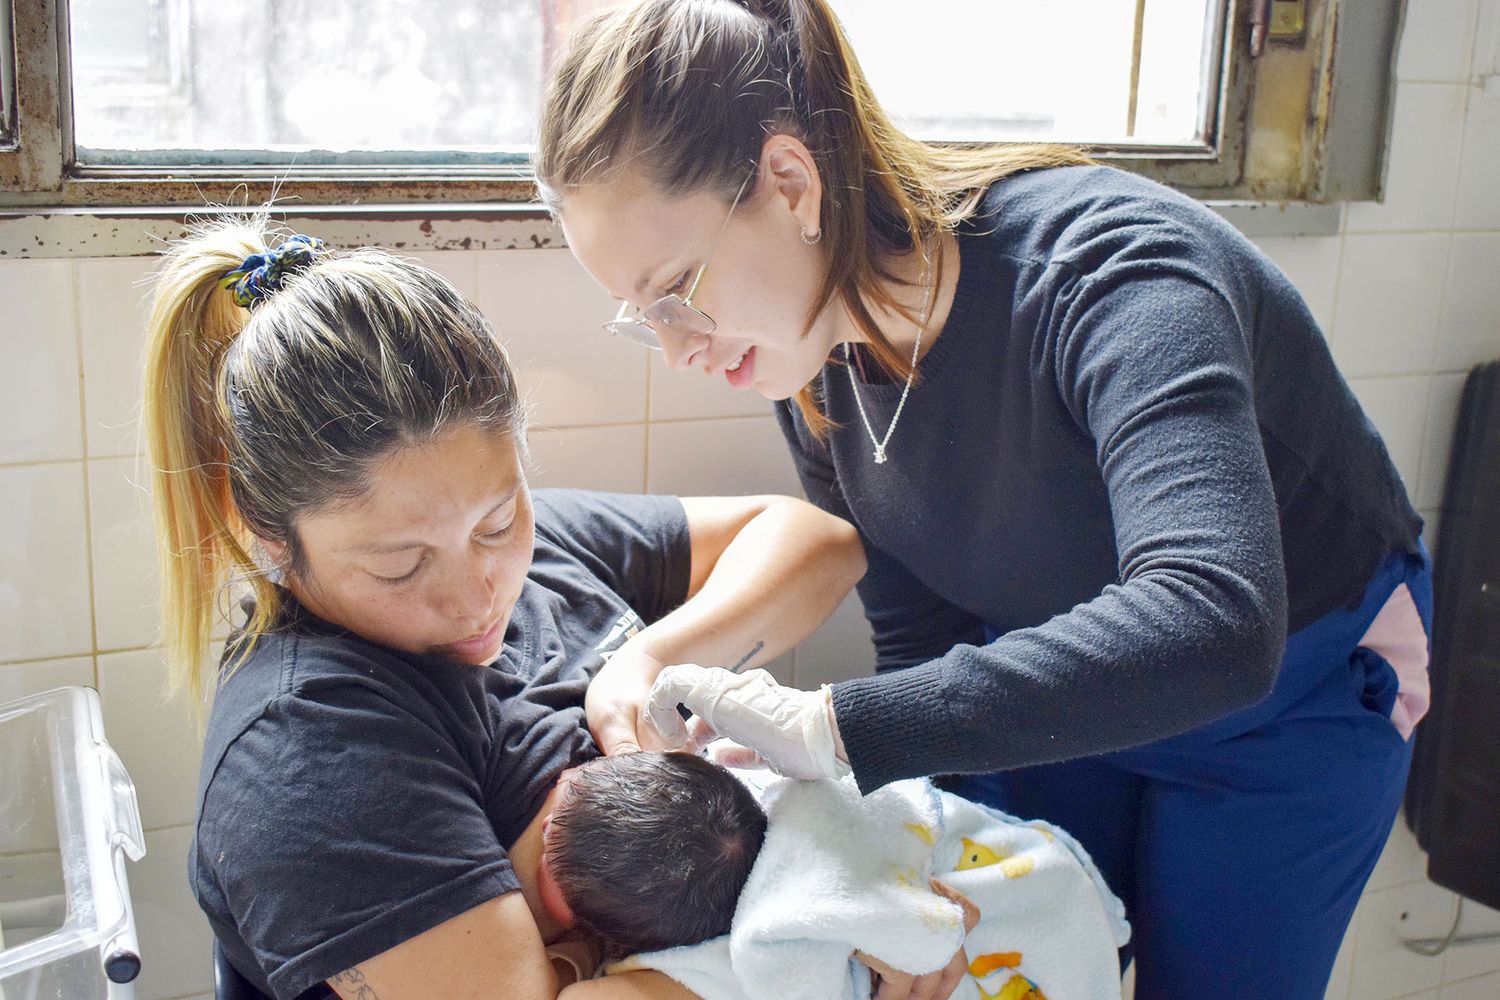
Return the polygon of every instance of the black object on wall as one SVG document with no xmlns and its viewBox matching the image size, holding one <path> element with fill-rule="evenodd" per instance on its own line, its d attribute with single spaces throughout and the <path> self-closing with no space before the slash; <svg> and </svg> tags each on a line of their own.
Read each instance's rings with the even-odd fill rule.
<svg viewBox="0 0 1500 1000">
<path fill-rule="evenodd" d="M 1414 761 L 1405 799 L 1406 820 L 1429 859 L 1430 880 L 1485 905 L 1500 909 L 1500 360 L 1477 366 L 1470 372 L 1464 388 L 1445 489 L 1435 573 L 1431 709 L 1417 729 Z"/>
</svg>

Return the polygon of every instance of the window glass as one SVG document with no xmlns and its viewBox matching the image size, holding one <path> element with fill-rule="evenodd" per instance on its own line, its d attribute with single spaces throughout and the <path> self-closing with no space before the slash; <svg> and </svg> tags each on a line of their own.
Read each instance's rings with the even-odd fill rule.
<svg viewBox="0 0 1500 1000">
<path fill-rule="evenodd" d="M 523 159 L 532 151 L 543 74 L 572 25 L 607 0 L 71 0 L 74 134 L 80 164 L 411 163 L 485 164 Z M 1203 140 L 1208 109 L 1218 104 L 1217 48 L 1222 0 L 925 0 L 918 6 L 885 0 L 833 0 L 880 99 L 914 135 L 933 140 L 1055 139 L 1102 144 L 1192 145 Z"/>
<path fill-rule="evenodd" d="M 1056 140 L 1111 145 L 1189 145 L 1203 141 L 1208 110 L 1218 103 L 1217 38 L 1222 29 L 1216 0 L 921 0 L 922 17 L 898 18 L 880 0 L 834 0 L 848 35 L 881 102 L 910 133 L 927 140 Z"/>
<path fill-rule="evenodd" d="M 71 0 L 76 145 L 80 162 L 292 162 L 303 164 L 334 162 L 493 161 L 497 153 L 524 153 L 532 149 L 543 68 L 543 40 L 558 35 L 560 6 L 570 15 L 589 4 L 555 0 L 100 0 Z"/>
</svg>

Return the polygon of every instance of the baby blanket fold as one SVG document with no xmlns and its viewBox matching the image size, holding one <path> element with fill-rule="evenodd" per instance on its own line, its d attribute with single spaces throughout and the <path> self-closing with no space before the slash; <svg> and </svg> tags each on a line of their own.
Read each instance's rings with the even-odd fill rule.
<svg viewBox="0 0 1500 1000">
<path fill-rule="evenodd" d="M 1117 949 L 1130 935 L 1121 908 L 1075 841 L 1044 823 L 1026 823 L 937 790 L 926 780 L 896 782 L 862 798 L 853 780 L 804 782 L 740 773 L 760 797 L 769 819 L 766 838 L 740 899 L 730 934 L 696 946 L 639 954 L 613 966 L 611 972 L 653 967 L 709 1000 L 868 1000 L 869 971 L 852 957 L 857 949 L 910 973 L 931 972 L 946 966 L 962 945 L 970 972 L 953 997 L 965 1000 L 1119 1000 Z M 981 911 L 980 923 L 965 939 L 962 908 L 934 892 L 928 880 L 934 876 L 969 897 Z"/>
</svg>

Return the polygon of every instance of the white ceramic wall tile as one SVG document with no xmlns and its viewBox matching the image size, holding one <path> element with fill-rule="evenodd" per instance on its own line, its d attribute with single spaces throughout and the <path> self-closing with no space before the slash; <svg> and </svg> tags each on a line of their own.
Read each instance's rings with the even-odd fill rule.
<svg viewBox="0 0 1500 1000">
<path fill-rule="evenodd" d="M 1443 280 L 1448 261 L 1449 237 L 1445 234 L 1371 234 L 1346 237 L 1332 345 L 1333 355 L 1346 378 L 1428 372 L 1438 332 Z"/>
<path fill-rule="evenodd" d="M 93 660 L 88 657 L 74 657 L 65 659 L 40 661 L 21 664 L 0 664 L 0 705 L 8 702 L 63 686 L 94 686 L 95 681 Z"/>
<path fill-rule="evenodd" d="M 659 424 L 650 426 L 647 471 L 647 491 L 686 495 L 736 495 L 766 493 L 800 495 L 801 490 L 785 441 L 771 416 Z"/>
<path fill-rule="evenodd" d="M 1257 239 L 1257 245 L 1288 277 L 1300 293 L 1327 336 L 1333 328 L 1335 299 L 1337 290 L 1342 243 L 1341 237 L 1306 238 L 1277 237 Z"/>
<path fill-rule="evenodd" d="M 28 659 L 54 658 L 90 653 L 93 647 L 88 572 L 82 462 L 53 465 L 0 468 L 0 662 Z"/>
<path fill-rule="evenodd" d="M 641 492 L 645 485 L 646 427 L 643 423 L 595 428 L 562 428 L 533 430 L 529 435 L 531 458 L 531 484 L 536 487 L 573 487 L 625 492 Z"/>
<path fill-rule="evenodd" d="M 1439 506 L 1442 502 L 1464 379 L 1463 375 L 1439 375 L 1432 379 L 1428 403 L 1425 438 L 1422 450 L 1421 471 L 1413 502 L 1419 507 L 1430 508 Z M 1500 317 L 1497 317 L 1497 329 L 1500 329 Z"/>
<path fill-rule="evenodd" d="M 406 255 L 443 276 L 464 296 L 472 301 L 477 301 L 477 253 L 465 251 L 432 251 Z"/>
<path fill-rule="evenodd" d="M 138 1000 L 164 1000 L 213 990 L 212 932 L 187 885 L 186 863 L 192 830 L 186 826 L 146 834 L 148 855 L 127 869 L 134 908 L 143 969 L 135 984 Z"/>
<path fill-rule="evenodd" d="M 1420 881 L 1426 878 L 1427 859 L 1407 825 L 1404 817 L 1398 816 L 1377 865 L 1366 886 L 1367 892 Z"/>
<path fill-rule="evenodd" d="M 1444 985 L 1439 994 L 1440 1000 L 1493 1000 L 1500 995 L 1500 970 L 1480 977 Z"/>
<path fill-rule="evenodd" d="M 1437 988 L 1441 981 L 1443 958 L 1422 956 L 1405 948 L 1400 942 L 1404 939 L 1434 937 L 1445 933 L 1451 923 L 1454 894 L 1424 881 L 1366 893 L 1359 904 L 1358 928 L 1351 994 L 1352 1000 L 1387 1000 Z"/>
<path fill-rule="evenodd" d="M 1411 377 L 1352 380 L 1350 385 L 1366 413 L 1380 432 L 1388 451 L 1410 494 L 1414 491 L 1420 467 L 1429 377 Z"/>
<path fill-rule="evenodd" d="M 192 823 L 202 745 L 195 719 L 186 698 L 167 696 L 167 673 L 160 649 L 151 649 L 99 656 L 99 688 L 107 735 L 135 783 L 143 822 L 148 831 Z"/>
<path fill-rule="evenodd" d="M 613 316 L 617 305 L 590 279 L 567 250 L 488 251 L 477 255 L 478 302 L 508 350 L 519 379 L 535 409 L 532 421 L 538 426 L 568 426 L 639 422 L 646 417 L 646 371 L 652 352 L 605 334 L 599 325 Z"/>
<path fill-rule="evenodd" d="M 771 673 L 776 680 L 783 685 L 792 686 L 797 684 L 796 675 L 796 650 L 786 653 L 764 665 L 764 669 Z"/>
<path fill-rule="evenodd" d="M 1441 512 L 1437 508 L 1418 511 L 1424 522 L 1422 539 L 1431 555 L 1436 559 L 1440 539 L 1441 523 Z"/>
<path fill-rule="evenodd" d="M 1470 89 L 1467 107 L 1454 217 L 1454 227 L 1462 230 L 1485 229 L 1500 229 L 1500 186 L 1495 183 L 1496 164 L 1500 161 L 1500 76 L 1489 78 L 1488 85 Z"/>
<path fill-rule="evenodd" d="M 1480 0 L 1478 17 L 1476 21 L 1471 70 L 1473 74 L 1486 76 L 1500 73 L 1500 0 Z"/>
<path fill-rule="evenodd" d="M 13 261 L 0 264 L 0 303 L 4 303 L 3 330 L 6 363 L 0 367 L 0 463 L 78 459 L 82 452 L 78 353 L 71 263 L 55 261 Z"/>
<path fill-rule="evenodd" d="M 1475 0 L 1423 0 L 1407 5 L 1396 68 L 1398 80 L 1467 83 L 1476 7 Z"/>
<path fill-rule="evenodd" d="M 1351 984 L 1355 945 L 1357 938 L 1357 922 L 1352 921 L 1341 944 L 1324 996 L 1324 1000 L 1348 1000 Z"/>
<path fill-rule="evenodd" d="M 1398 85 L 1383 203 L 1350 203 L 1345 216 L 1348 232 L 1379 231 L 1446 230 L 1451 224 L 1458 170 L 1457 152 L 1462 135 L 1467 87 L 1455 84 L 1405 83 Z"/>
<path fill-rule="evenodd" d="M 814 634 L 802 642 L 797 649 L 797 686 L 810 691 L 823 684 L 874 674 L 875 656 L 869 626 L 857 595 L 851 593 Z"/>
<path fill-rule="evenodd" d="M 1500 233 L 1472 234 L 1457 233 L 1452 236 L 1453 243 L 1445 290 L 1440 339 L 1435 357 L 1435 368 L 1439 371 L 1465 371 L 1475 364 L 1500 358 Z"/>
<path fill-rule="evenodd" d="M 674 371 L 663 364 L 660 353 L 652 352 L 652 365 L 650 375 L 650 420 L 692 419 L 727 416 L 760 416 L 771 412 L 771 403 L 754 390 L 741 391 L 730 387 L 723 376 L 709 377 L 700 370 Z"/>
<path fill-rule="evenodd" d="M 1457 983 L 1500 970 L 1500 940 L 1468 942 L 1450 947 L 1447 953 L 1443 976 L 1444 984 Z M 1459 934 L 1483 936 L 1500 933 L 1500 912 L 1467 899 L 1464 904 Z M 1500 997 L 1499 990 L 1492 997 Z"/>
<path fill-rule="evenodd" d="M 147 492 L 144 463 L 134 458 L 92 460 L 89 464 L 89 487 L 98 649 L 115 650 L 153 645 L 158 635 L 156 558 L 149 496 Z"/>
<path fill-rule="evenodd" d="M 150 290 L 145 283 L 156 258 L 86 259 L 78 262 L 79 322 L 81 326 L 88 452 L 91 457 L 134 454 L 145 447 L 138 428 Z"/>
</svg>

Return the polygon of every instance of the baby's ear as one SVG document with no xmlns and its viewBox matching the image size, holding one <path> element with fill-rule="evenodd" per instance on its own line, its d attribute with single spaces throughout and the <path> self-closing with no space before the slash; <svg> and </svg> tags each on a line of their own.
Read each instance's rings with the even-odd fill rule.
<svg viewBox="0 0 1500 1000">
<path fill-rule="evenodd" d="M 542 905 L 559 925 L 567 930 L 576 926 L 577 918 L 568 904 L 561 889 L 553 875 L 547 852 L 544 848 L 537 865 L 537 889 Z"/>
</svg>

